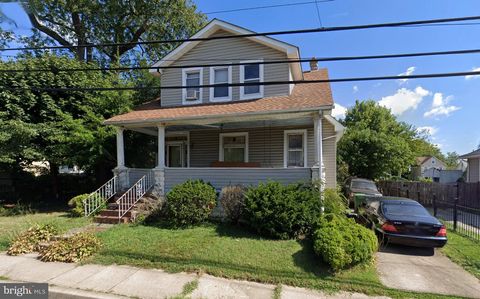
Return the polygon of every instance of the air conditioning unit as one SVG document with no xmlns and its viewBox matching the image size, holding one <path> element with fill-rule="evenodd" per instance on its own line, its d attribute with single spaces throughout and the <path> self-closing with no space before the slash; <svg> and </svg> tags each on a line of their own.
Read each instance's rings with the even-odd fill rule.
<svg viewBox="0 0 480 299">
<path fill-rule="evenodd" d="M 192 89 L 188 90 L 187 88 L 186 99 L 187 100 L 191 100 L 189 101 L 198 100 L 200 97 L 200 92 L 201 91 Z"/>
</svg>

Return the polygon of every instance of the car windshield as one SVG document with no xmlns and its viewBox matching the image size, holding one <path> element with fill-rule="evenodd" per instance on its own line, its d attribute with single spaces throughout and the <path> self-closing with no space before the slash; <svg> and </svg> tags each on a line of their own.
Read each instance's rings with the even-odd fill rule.
<svg viewBox="0 0 480 299">
<path fill-rule="evenodd" d="M 413 204 L 399 204 L 385 203 L 382 205 L 383 213 L 386 215 L 393 215 L 397 216 L 401 215 L 416 216 L 422 216 L 420 217 L 430 216 L 429 212 L 423 207 L 419 205 Z"/>
<path fill-rule="evenodd" d="M 373 182 L 367 181 L 352 181 L 352 188 L 361 189 L 373 190 L 375 191 L 377 190 L 376 186 Z"/>
</svg>

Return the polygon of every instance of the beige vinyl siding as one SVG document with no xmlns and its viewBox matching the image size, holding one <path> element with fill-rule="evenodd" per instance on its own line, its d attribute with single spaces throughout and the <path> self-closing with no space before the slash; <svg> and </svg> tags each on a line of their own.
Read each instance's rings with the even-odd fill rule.
<svg viewBox="0 0 480 299">
<path fill-rule="evenodd" d="M 480 182 L 480 158 L 471 158 L 469 159 L 468 160 L 468 182 Z"/>
<path fill-rule="evenodd" d="M 226 39 L 222 40 L 214 40 L 201 42 L 179 59 L 188 61 L 177 61 L 171 65 L 178 65 L 211 64 L 214 62 L 208 61 L 201 61 L 207 59 L 226 59 L 220 63 L 231 62 L 233 58 L 240 58 L 233 62 L 239 62 L 243 60 L 274 59 L 287 59 L 286 54 L 258 43 L 252 41 L 247 39 Z M 289 79 L 289 68 L 288 64 L 271 64 L 269 65 L 264 65 L 264 81 L 280 81 Z M 182 69 L 164 69 L 161 78 L 161 82 L 162 86 L 182 85 Z M 162 106 L 173 106 L 182 105 L 182 90 L 177 89 L 173 90 L 161 90 Z M 270 86 L 264 86 L 264 97 L 279 95 L 285 95 L 289 93 L 289 85 L 272 85 Z M 232 66 L 232 83 L 240 83 L 240 66 Z M 210 84 L 209 80 L 210 76 L 210 68 L 206 66 L 203 70 L 203 84 Z M 203 103 L 209 103 L 209 88 L 203 88 L 202 99 Z M 241 87 L 232 87 L 233 101 L 240 99 L 239 93 Z M 212 36 L 225 35 L 229 34 L 224 31 L 219 31 Z"/>
<path fill-rule="evenodd" d="M 232 130 L 199 130 L 190 132 L 190 167 L 210 167 L 212 162 L 219 160 L 219 134 L 233 132 L 248 132 L 249 146 L 249 162 L 255 162 L 260 163 L 260 167 L 271 168 L 284 168 L 284 131 L 295 129 L 307 129 L 307 161 L 308 167 L 312 167 L 314 163 L 314 142 L 313 127 L 267 127 Z M 334 188 L 336 184 L 336 145 L 335 138 L 331 138 L 323 141 L 323 152 L 326 175 L 326 188 Z M 328 137 L 335 134 L 333 126 L 325 120 L 323 122 L 323 138 Z"/>
</svg>

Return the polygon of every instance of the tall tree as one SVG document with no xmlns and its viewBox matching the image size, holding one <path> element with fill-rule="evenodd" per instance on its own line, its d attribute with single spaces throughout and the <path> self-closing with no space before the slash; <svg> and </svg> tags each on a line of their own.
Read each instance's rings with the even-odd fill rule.
<svg viewBox="0 0 480 299">
<path fill-rule="evenodd" d="M 126 111 L 132 106 L 132 93 L 128 91 L 61 91 L 55 90 L 47 91 L 35 90 L 35 87 L 69 88 L 80 87 L 111 87 L 126 86 L 126 83 L 119 80 L 117 74 L 96 72 L 62 72 L 57 70 L 65 67 L 70 68 L 93 67 L 68 57 L 57 57 L 50 54 L 40 57 L 20 59 L 16 61 L 0 62 L 0 69 L 50 69 L 51 71 L 40 72 L 0 73 L 0 164 L 28 165 L 33 161 L 49 161 L 54 179 L 54 190 L 58 190 L 56 177 L 58 165 L 78 165 L 88 170 L 103 166 L 109 170 L 115 165 L 114 132 L 113 128 L 102 125 L 104 119 Z M 24 89 L 14 89 L 10 87 L 19 87 Z"/>
<path fill-rule="evenodd" d="M 373 179 L 377 179 L 392 176 L 399 176 L 408 172 L 414 162 L 414 158 L 420 153 L 425 153 L 428 151 L 435 151 L 435 147 L 428 142 L 425 137 L 418 133 L 414 127 L 403 122 L 398 121 L 389 109 L 380 106 L 375 101 L 371 101 L 356 102 L 355 106 L 348 110 L 344 122 L 347 129 L 345 134 L 341 140 L 338 147 L 338 161 L 341 161 L 343 169 L 347 167 L 350 175 Z"/>
<path fill-rule="evenodd" d="M 79 61 L 90 61 L 94 58 L 103 62 L 114 64 L 120 63 L 122 59 L 127 61 L 133 58 L 132 49 L 140 50 L 145 58 L 149 61 L 156 61 L 176 46 L 171 44 L 149 44 L 137 48 L 135 43 L 141 41 L 184 38 L 189 36 L 200 28 L 205 21 L 204 15 L 196 11 L 196 6 L 189 0 L 132 0 L 128 1 L 110 0 L 27 0 L 23 5 L 26 12 L 35 30 L 35 35 L 29 40 L 35 42 L 44 41 L 38 36 L 43 34 L 56 43 L 66 47 Z M 131 43 L 112 47 L 102 47 L 93 49 L 89 47 L 74 47 L 80 45 L 95 44 L 98 43 Z"/>
</svg>

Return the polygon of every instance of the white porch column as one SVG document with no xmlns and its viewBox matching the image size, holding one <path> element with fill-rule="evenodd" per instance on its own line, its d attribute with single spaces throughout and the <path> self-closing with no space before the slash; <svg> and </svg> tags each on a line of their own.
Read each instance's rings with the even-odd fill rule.
<svg viewBox="0 0 480 299">
<path fill-rule="evenodd" d="M 159 125 L 158 128 L 158 161 L 157 168 L 165 168 L 165 126 L 163 125 Z"/>
<path fill-rule="evenodd" d="M 117 127 L 116 130 L 116 136 L 117 156 L 117 167 L 120 168 L 124 167 L 125 166 L 124 147 L 124 141 L 123 134 L 124 128 L 120 127 Z"/>
<path fill-rule="evenodd" d="M 323 193 L 325 182 L 325 178 L 323 158 L 323 138 L 322 121 L 323 117 L 322 117 L 321 110 L 319 113 L 314 115 L 313 119 L 314 125 L 314 138 L 315 158 L 314 156 L 315 163 L 312 169 L 312 181 L 320 181 L 320 186 L 321 196 L 320 200 L 322 205 L 322 212 L 323 210 L 323 200 L 324 196 Z"/>
<path fill-rule="evenodd" d="M 158 151 L 157 155 L 158 159 L 157 166 L 153 171 L 154 175 L 154 183 L 153 192 L 158 196 L 163 197 L 165 194 L 164 190 L 165 184 L 165 129 L 165 125 L 158 125 Z"/>
</svg>

